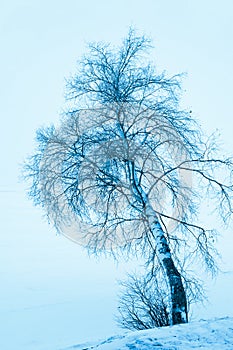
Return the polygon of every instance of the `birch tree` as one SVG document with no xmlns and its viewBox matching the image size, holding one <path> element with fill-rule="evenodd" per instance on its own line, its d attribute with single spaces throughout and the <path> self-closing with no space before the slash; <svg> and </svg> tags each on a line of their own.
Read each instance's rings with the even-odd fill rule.
<svg viewBox="0 0 233 350">
<path fill-rule="evenodd" d="M 232 162 L 217 155 L 214 143 L 210 140 L 205 141 L 199 126 L 191 116 L 190 112 L 180 108 L 179 104 L 181 75 L 169 77 L 164 73 L 158 73 L 155 65 L 147 61 L 146 55 L 150 47 L 150 41 L 131 30 L 120 47 L 116 48 L 100 43 L 90 45 L 88 53 L 80 60 L 77 72 L 67 82 L 67 109 L 62 118 L 59 126 L 40 129 L 37 134 L 38 148 L 26 164 L 26 177 L 32 180 L 30 194 L 36 203 L 43 207 L 50 221 L 58 231 L 76 242 L 84 245 L 93 252 L 108 251 L 114 254 L 122 250 L 143 255 L 152 271 L 154 266 L 160 266 L 170 291 L 171 311 L 170 309 L 171 324 L 188 322 L 186 293 L 184 287 L 185 262 L 193 263 L 198 260 L 210 270 L 215 271 L 214 259 L 213 232 L 198 224 L 198 208 L 204 195 L 216 199 L 215 203 L 221 218 L 227 218 L 232 212 Z"/>
</svg>

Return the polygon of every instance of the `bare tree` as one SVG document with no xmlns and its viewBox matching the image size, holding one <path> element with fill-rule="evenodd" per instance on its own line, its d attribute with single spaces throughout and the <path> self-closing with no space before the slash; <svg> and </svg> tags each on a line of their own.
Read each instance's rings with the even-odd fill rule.
<svg viewBox="0 0 233 350">
<path fill-rule="evenodd" d="M 150 41 L 144 37 L 139 37 L 131 30 L 119 50 L 103 44 L 91 44 L 89 53 L 79 62 L 79 70 L 68 82 L 68 111 L 64 114 L 59 127 L 55 127 L 39 130 L 37 135 L 38 149 L 28 161 L 26 167 L 26 177 L 32 180 L 30 194 L 36 203 L 43 206 L 50 220 L 59 232 L 97 252 L 106 249 L 115 254 L 119 249 L 142 252 L 153 274 L 154 266 L 160 265 L 169 285 L 170 291 L 172 324 L 187 322 L 187 300 L 182 273 L 186 268 L 187 264 L 202 259 L 209 270 L 215 271 L 214 259 L 213 232 L 197 224 L 198 209 L 204 195 L 213 198 L 222 218 L 227 218 L 232 212 L 232 160 L 218 157 L 214 142 L 205 140 L 198 125 L 187 111 L 181 110 L 179 106 L 180 76 L 167 77 L 165 73 L 158 74 L 153 65 L 145 61 L 144 55 L 150 47 Z"/>
</svg>

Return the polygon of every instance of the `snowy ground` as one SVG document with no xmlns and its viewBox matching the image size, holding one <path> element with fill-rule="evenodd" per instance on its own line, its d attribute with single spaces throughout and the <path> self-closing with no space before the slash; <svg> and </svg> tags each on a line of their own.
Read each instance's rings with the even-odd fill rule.
<svg viewBox="0 0 233 350">
<path fill-rule="evenodd" d="M 72 346 L 61 350 L 70 350 L 74 349 L 85 350 L 135 350 L 150 350 L 154 349 L 173 350 L 204 349 L 224 350 L 226 349 L 233 350 L 233 318 L 226 317 L 226 318 L 208 320 L 204 320 L 183 325 L 178 325 L 171 327 L 165 327 L 151 330 L 131 332 L 120 336 L 115 336 L 108 339 L 97 344 L 89 343 Z"/>
</svg>

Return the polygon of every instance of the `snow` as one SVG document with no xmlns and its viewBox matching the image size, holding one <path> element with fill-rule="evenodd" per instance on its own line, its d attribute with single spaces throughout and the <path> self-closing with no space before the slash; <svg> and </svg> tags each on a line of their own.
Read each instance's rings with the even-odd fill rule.
<svg viewBox="0 0 233 350">
<path fill-rule="evenodd" d="M 199 349 L 212 349 L 216 350 L 233 349 L 233 318 L 227 317 L 208 320 L 202 320 L 198 322 L 193 322 L 186 324 L 141 331 L 130 332 L 122 335 L 110 337 L 108 339 L 97 344 L 91 343 L 76 345 L 58 350 L 70 350 L 74 349 L 79 350 L 87 350 L 91 349 L 106 350 L 148 350 L 153 349 L 176 350 Z"/>
</svg>

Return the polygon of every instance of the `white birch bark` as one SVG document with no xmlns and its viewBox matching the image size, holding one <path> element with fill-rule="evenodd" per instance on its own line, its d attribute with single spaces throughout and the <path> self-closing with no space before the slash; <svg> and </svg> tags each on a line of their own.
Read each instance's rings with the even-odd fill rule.
<svg viewBox="0 0 233 350">
<path fill-rule="evenodd" d="M 144 212 L 148 225 L 150 231 L 155 242 L 155 247 L 159 262 L 163 266 L 167 279 L 170 288 L 171 304 L 171 324 L 177 324 L 184 323 L 188 322 L 187 309 L 187 303 L 186 294 L 184 289 L 182 280 L 181 276 L 174 263 L 169 246 L 169 244 L 165 235 L 162 227 L 158 219 L 157 215 L 149 201 L 148 197 L 144 191 L 143 191 L 142 187 L 138 181 L 133 162 L 129 161 L 128 164 L 130 170 L 131 190 L 134 194 L 137 199 L 143 203 L 144 208 Z"/>
</svg>

